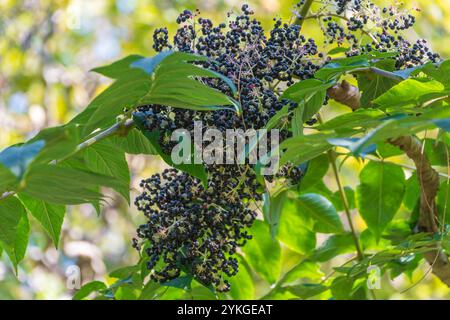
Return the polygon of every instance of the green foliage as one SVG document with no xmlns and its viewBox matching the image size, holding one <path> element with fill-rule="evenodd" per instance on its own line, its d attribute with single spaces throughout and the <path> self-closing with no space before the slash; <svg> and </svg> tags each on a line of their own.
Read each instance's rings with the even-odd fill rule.
<svg viewBox="0 0 450 320">
<path fill-rule="evenodd" d="M 17 271 L 17 265 L 24 257 L 27 245 L 28 245 L 28 240 L 30 228 L 26 211 L 21 202 L 15 196 L 10 196 L 5 199 L 3 199 L 0 208 L 0 244 L 7 254 Z"/>
<path fill-rule="evenodd" d="M 58 247 L 61 230 L 66 210 L 64 205 L 53 204 L 37 199 L 31 197 L 25 194 L 19 194 L 20 201 L 23 203 L 26 208 L 39 222 L 46 231 L 54 243 L 56 247 Z"/>
<path fill-rule="evenodd" d="M 270 233 L 269 226 L 264 222 L 256 220 L 252 228 L 252 232 L 253 238 L 242 248 L 245 255 L 245 259 L 252 268 L 265 280 L 270 284 L 275 283 L 281 271 L 281 249 L 279 243 L 270 237 Z"/>
<path fill-rule="evenodd" d="M 401 168 L 392 164 L 384 163 L 369 162 L 360 173 L 360 184 L 357 189 L 356 196 L 357 207 L 362 217 L 367 224 L 369 229 L 373 232 L 377 239 L 379 239 L 383 231 L 394 217 L 400 206 L 403 198 L 405 187 L 405 179 L 403 171 Z"/>
<path fill-rule="evenodd" d="M 242 248 L 237 275 L 228 279 L 232 285 L 230 293 L 221 294 L 197 281 L 185 266 L 178 278 L 159 284 L 148 280 L 147 257 L 143 254 L 138 264 L 116 270 L 109 275 L 116 281 L 109 285 L 99 281 L 87 283 L 75 294 L 74 299 L 84 299 L 95 293 L 97 299 L 223 299 L 255 299 L 258 286 L 267 286 L 269 292 L 261 298 L 286 298 L 307 299 L 317 297 L 331 297 L 335 299 L 367 299 L 365 284 L 368 266 L 376 265 L 393 278 L 401 274 L 412 276 L 428 247 L 441 240 L 445 250 L 450 213 L 448 180 L 442 180 L 436 200 L 441 234 L 432 236 L 414 231 L 420 194 L 420 185 L 415 171 L 406 181 L 404 170 L 396 164 L 384 160 L 402 154 L 401 150 L 392 147 L 385 141 L 401 136 L 439 129 L 437 136 L 431 135 L 422 139 L 425 154 L 433 166 L 448 168 L 450 105 L 449 61 L 396 71 L 391 53 L 375 53 L 333 60 L 318 71 L 314 78 L 296 82 L 281 93 L 280 98 L 297 102 L 298 106 L 292 111 L 287 104 L 268 121 L 266 128 L 288 127 L 293 135 L 281 144 L 281 164 L 299 166 L 307 172 L 294 187 L 286 182 L 269 184 L 259 177 L 265 190 L 262 214 L 264 221 L 257 219 L 250 231 L 253 237 Z M 114 83 L 94 99 L 85 110 L 66 125 L 43 130 L 27 142 L 9 147 L 0 154 L 0 248 L 8 255 L 16 270 L 26 251 L 30 230 L 27 213 L 32 214 L 57 247 L 67 205 L 93 204 L 98 210 L 103 199 L 102 187 L 112 188 L 130 203 L 130 174 L 125 154 L 157 155 L 169 165 L 200 179 L 207 185 L 208 179 L 204 165 L 175 165 L 159 144 L 159 131 L 149 132 L 139 114 L 130 115 L 137 107 L 148 104 L 202 111 L 228 109 L 240 114 L 244 111 L 235 99 L 239 92 L 232 81 L 217 73 L 198 66 L 209 58 L 178 52 L 166 51 L 149 58 L 133 55 L 93 71 L 113 79 Z M 304 129 L 303 123 L 315 116 L 323 106 L 328 90 L 347 74 L 354 74 L 361 94 L 361 109 L 340 114 L 329 120 Z M 330 165 L 335 155 L 344 167 L 348 158 L 365 162 L 356 190 L 346 184 L 338 190 L 328 188 Z M 360 215 L 368 228 L 360 233 L 350 230 L 339 213 L 346 210 L 340 195 L 345 192 L 349 211 L 346 215 Z M 203 84 L 200 78 L 211 78 L 228 84 L 231 97 Z M 284 267 L 284 252 L 302 257 L 289 270 Z M 345 253 L 351 256 L 343 265 L 334 266 L 333 262 L 342 260 Z M 333 265 L 333 274 L 325 276 L 324 264 Z M 333 54 L 345 53 L 349 48 L 339 47 L 329 51 Z M 360 242 L 363 256 L 355 254 Z M 328 235 L 323 243 L 317 233 Z M 405 212 L 394 219 L 400 208 Z"/>
<path fill-rule="evenodd" d="M 312 218 L 299 208 L 298 204 L 299 200 L 295 199 L 290 199 L 284 203 L 283 209 L 280 220 L 280 226 L 278 234 L 278 238 L 287 246 L 291 249 L 302 254 L 308 254 L 316 247 L 316 236 L 313 230 L 314 222 Z"/>
<path fill-rule="evenodd" d="M 108 141 L 101 141 L 90 147 L 84 150 L 82 155 L 87 168 L 91 171 L 102 175 L 114 178 L 117 180 L 117 184 L 112 187 L 126 199 L 129 204 L 130 202 L 129 192 L 130 176 L 128 166 L 124 153 L 114 144 Z"/>
</svg>

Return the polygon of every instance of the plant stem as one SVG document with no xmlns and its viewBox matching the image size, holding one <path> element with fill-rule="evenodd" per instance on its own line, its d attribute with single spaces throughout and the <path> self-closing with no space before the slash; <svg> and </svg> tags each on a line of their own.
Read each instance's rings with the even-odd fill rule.
<svg viewBox="0 0 450 320">
<path fill-rule="evenodd" d="M 338 168 L 337 168 L 335 155 L 333 151 L 329 150 L 327 153 L 328 155 L 330 164 L 331 164 L 336 183 L 337 183 L 339 193 L 344 209 L 351 231 L 354 241 L 359 261 L 363 258 L 363 255 L 355 229 L 353 223 L 350 210 L 349 208 L 348 201 L 339 176 Z"/>
<path fill-rule="evenodd" d="M 122 129 L 130 128 L 134 125 L 134 121 L 131 119 L 127 119 L 120 122 L 115 123 L 115 124 L 78 145 L 73 152 L 67 155 L 60 159 L 51 160 L 50 164 L 55 164 L 59 162 L 63 161 L 69 158 L 82 150 L 87 148 L 92 145 L 106 138 L 115 134 Z M 9 197 L 13 195 L 17 192 L 15 191 L 8 191 L 0 195 L 0 201 Z"/>
<path fill-rule="evenodd" d="M 117 133 L 120 129 L 129 128 L 134 125 L 134 121 L 131 119 L 127 119 L 124 121 L 115 123 L 115 124 L 85 141 L 81 143 L 77 146 L 73 152 L 60 159 L 51 161 L 53 165 L 54 164 L 63 161 L 69 158 L 80 151 L 87 148 L 92 145 L 104 139 Z"/>
<path fill-rule="evenodd" d="M 403 78 L 391 72 L 374 67 L 365 67 L 363 68 L 358 68 L 351 71 L 351 73 L 360 72 L 370 72 L 381 76 L 387 78 L 392 79 L 397 81 L 401 81 L 404 79 Z"/>
<path fill-rule="evenodd" d="M 294 24 L 299 25 L 301 29 L 303 22 L 304 22 L 313 2 L 313 0 L 305 0 L 305 1 L 299 13 L 299 15 L 294 22 Z"/>
<path fill-rule="evenodd" d="M 334 151 L 330 150 L 327 153 L 330 163 L 332 167 L 333 173 L 338 189 L 338 190 L 348 222 L 351 231 L 355 246 L 357 252 L 358 260 L 363 260 L 363 254 L 358 238 L 356 231 L 354 227 L 346 195 L 340 179 L 339 172 L 336 163 L 336 157 Z M 318 112 L 317 117 L 319 123 L 323 124 L 322 118 Z"/>
</svg>

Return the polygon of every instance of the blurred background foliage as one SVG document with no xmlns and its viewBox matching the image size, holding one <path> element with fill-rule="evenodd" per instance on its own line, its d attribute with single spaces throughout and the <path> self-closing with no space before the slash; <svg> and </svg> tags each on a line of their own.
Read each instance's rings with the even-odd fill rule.
<svg viewBox="0 0 450 320">
<path fill-rule="evenodd" d="M 88 71 L 94 67 L 106 64 L 128 54 L 153 55 L 152 35 L 155 28 L 166 25 L 172 35 L 177 27 L 174 20 L 183 9 L 200 9 L 201 13 L 217 22 L 225 20 L 227 12 L 239 8 L 243 2 L 235 0 L 211 0 L 205 1 L 177 0 L 22 0 L 0 0 L 0 149 L 31 137 L 42 128 L 64 123 L 85 107 L 92 98 L 108 85 L 107 79 Z M 69 299 L 74 292 L 67 285 L 67 277 L 73 265 L 80 267 L 83 283 L 96 279 L 112 282 L 106 274 L 114 269 L 136 263 L 138 257 L 130 242 L 136 227 L 143 219 L 133 207 L 129 207 L 120 197 L 111 193 L 99 217 L 91 206 L 70 207 L 64 224 L 60 248 L 56 249 L 35 220 L 26 259 L 21 263 L 17 277 L 5 253 L 0 260 L 0 299 Z M 409 39 L 426 38 L 433 49 L 445 58 L 450 58 L 450 0 L 405 0 L 403 6 L 420 9 L 415 30 L 408 33 Z M 376 297 L 383 299 L 450 299 L 449 289 L 428 273 L 428 265 L 424 264 L 409 276 L 403 275 L 393 279 L 384 278 Z M 272 24 L 272 18 L 278 16 L 290 20 L 294 1 L 280 0 L 247 1 L 266 27 Z M 157 158 L 132 155 L 129 159 L 132 170 L 132 196 L 136 195 L 139 180 L 161 170 L 163 165 Z M 348 160 L 341 169 L 344 184 L 354 187 L 362 164 Z M 287 270 L 302 258 L 288 249 L 283 250 L 283 269 Z M 318 37 L 320 33 L 312 21 L 307 21 L 304 30 L 308 37 Z M 269 290 L 266 284 L 255 282 L 255 297 L 262 297 Z M 345 255 L 322 270 L 327 275 L 333 267 L 346 260 Z M 339 106 L 330 104 L 328 117 L 339 111 Z M 324 179 L 330 189 L 335 190 L 332 179 Z M 360 231 L 365 229 L 364 221 L 360 220 L 356 222 Z M 374 1 L 383 6 L 391 1 Z M 401 156 L 395 161 L 406 161 Z"/>
</svg>

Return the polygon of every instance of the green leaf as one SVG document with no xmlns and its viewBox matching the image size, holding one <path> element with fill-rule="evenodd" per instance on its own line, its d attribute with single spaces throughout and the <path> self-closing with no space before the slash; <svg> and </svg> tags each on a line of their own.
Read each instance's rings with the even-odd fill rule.
<svg viewBox="0 0 450 320">
<path fill-rule="evenodd" d="M 115 178 L 105 176 L 87 171 L 70 168 L 61 167 L 56 165 L 35 165 L 25 178 L 26 184 L 22 192 L 32 197 L 40 199 L 47 202 L 59 204 L 74 204 L 91 203 L 99 200 L 103 197 L 100 192 L 95 190 L 98 186 L 115 187 L 117 183 Z M 41 187 L 45 185 L 45 188 Z"/>
<path fill-rule="evenodd" d="M 302 104 L 299 108 L 302 108 L 302 118 L 303 122 L 308 120 L 316 114 L 322 106 L 326 95 L 326 90 L 332 86 L 335 82 L 324 82 L 320 80 L 314 79 L 306 79 L 308 80 L 303 80 L 291 86 L 284 91 L 280 99 L 288 99 L 296 102 Z"/>
<path fill-rule="evenodd" d="M 126 161 L 124 152 L 115 145 L 109 141 L 104 140 L 96 143 L 83 151 L 83 154 L 86 166 L 90 171 L 106 176 L 115 177 L 117 181 L 113 188 L 126 199 L 129 204 L 130 202 L 130 175 L 127 161 Z"/>
<path fill-rule="evenodd" d="M 366 155 L 370 154 L 375 153 L 376 149 L 376 144 L 370 144 L 363 138 L 369 138 L 370 136 L 369 134 L 360 139 L 356 138 L 332 138 L 327 140 L 331 144 L 349 149 L 356 157 L 360 157 L 364 158 Z"/>
<path fill-rule="evenodd" d="M 368 67 L 370 66 L 369 61 L 364 57 L 356 56 L 354 57 L 334 60 L 334 61 L 325 65 L 325 66 L 315 73 L 315 77 L 324 81 L 327 81 L 334 78 L 337 78 L 343 74 L 360 68 Z"/>
<path fill-rule="evenodd" d="M 329 52 L 328 50 L 328 55 L 333 55 L 335 54 L 347 52 L 350 49 L 347 47 L 337 47 L 333 49 L 332 48 Z"/>
<path fill-rule="evenodd" d="M 161 288 L 160 284 L 154 281 L 148 281 L 148 282 L 144 287 L 139 297 L 139 300 L 153 300 L 155 297 L 156 291 L 160 288 Z"/>
<path fill-rule="evenodd" d="M 191 288 L 191 284 L 193 279 L 192 276 L 188 275 L 184 276 L 181 276 L 175 279 L 162 283 L 161 282 L 161 286 L 165 286 L 177 288 L 185 290 L 189 290 Z"/>
<path fill-rule="evenodd" d="M 15 196 L 10 196 L 0 201 L 0 242 L 1 246 L 8 255 L 17 272 L 17 265 L 24 257 L 28 243 L 30 226 L 25 209 L 20 201 Z"/>
<path fill-rule="evenodd" d="M 237 256 L 239 266 L 239 270 L 237 274 L 229 279 L 231 286 L 230 292 L 229 293 L 232 298 L 236 300 L 250 300 L 254 299 L 255 287 L 254 289 L 253 280 L 250 272 L 248 269 L 244 260 L 241 256 Z"/>
<path fill-rule="evenodd" d="M 272 196 L 268 193 L 264 194 L 265 200 L 263 214 L 264 212 L 264 220 L 269 224 L 270 232 L 273 239 L 278 231 L 280 217 L 283 206 L 288 194 L 288 190 L 284 189 L 278 192 Z"/>
<path fill-rule="evenodd" d="M 191 61 L 206 61 L 204 57 L 180 52 L 164 51 L 152 57 L 139 59 L 135 56 L 128 57 L 109 66 L 98 68 L 96 71 L 117 79 L 113 84 L 93 100 L 87 108 L 69 123 L 74 124 L 80 124 L 84 126 L 83 132 L 85 136 L 89 134 L 96 128 L 111 126 L 115 121 L 116 117 L 122 113 L 124 109 L 131 110 L 141 105 L 152 104 L 204 111 L 220 109 L 230 106 L 229 108 L 233 108 L 239 113 L 241 109 L 239 103 L 232 98 L 227 96 L 218 90 L 211 88 L 197 81 L 194 77 L 200 77 L 217 78 L 226 83 L 232 92 L 237 92 L 234 84 L 224 76 L 215 72 L 187 63 Z"/>
<path fill-rule="evenodd" d="M 339 255 L 355 251 L 355 244 L 351 233 L 344 233 L 346 234 L 331 235 L 324 243 L 311 254 L 310 259 L 313 261 L 324 262 L 329 260 Z"/>
<path fill-rule="evenodd" d="M 157 154 L 157 152 L 149 141 L 142 133 L 138 128 L 132 128 L 125 137 L 117 136 L 112 137 L 113 144 L 114 144 L 125 152 L 129 154 L 142 154 L 153 155 Z"/>
<path fill-rule="evenodd" d="M 5 149 L 0 153 L 0 164 L 7 168 L 20 180 L 23 176 L 27 170 L 29 165 L 31 164 L 39 153 L 45 146 L 45 141 L 39 140 L 32 143 L 12 146 Z"/>
<path fill-rule="evenodd" d="M 403 151 L 397 147 L 385 141 L 379 141 L 381 142 L 377 142 L 377 151 L 381 157 L 385 159 L 390 157 L 397 156 L 403 154 Z"/>
<path fill-rule="evenodd" d="M 303 120 L 304 104 L 300 104 L 300 106 L 293 110 L 293 117 L 291 121 L 292 127 L 291 125 L 292 133 L 293 137 L 302 136 L 303 134 Z"/>
<path fill-rule="evenodd" d="M 319 90 L 313 95 L 305 102 L 303 114 L 303 121 L 305 122 L 312 118 L 315 114 L 319 112 L 319 111 L 323 105 L 326 95 L 326 90 Z"/>
<path fill-rule="evenodd" d="M 383 109 L 386 109 L 390 107 L 395 107 L 413 105 L 418 104 L 421 100 L 421 98 L 430 94 L 438 94 L 432 96 L 435 98 L 450 94 L 444 90 L 444 86 L 439 82 L 434 80 L 428 81 L 417 79 L 408 79 L 396 85 L 373 101 Z"/>
<path fill-rule="evenodd" d="M 25 194 L 20 193 L 19 196 L 20 199 L 24 205 L 28 210 L 39 222 L 46 231 L 54 243 L 56 247 L 58 247 L 61 230 L 65 214 L 65 207 L 62 205 L 53 204 L 37 199 L 31 197 Z"/>
<path fill-rule="evenodd" d="M 302 284 L 298 285 L 285 287 L 286 288 L 292 293 L 302 299 L 307 299 L 313 297 L 326 291 L 330 289 L 326 286 L 321 284 L 315 284 L 306 283 Z"/>
<path fill-rule="evenodd" d="M 0 194 L 1 194 L 6 191 L 15 189 L 17 182 L 17 177 L 7 168 L 2 164 L 0 162 Z"/>
<path fill-rule="evenodd" d="M 289 109 L 289 105 L 286 105 L 281 109 L 271 118 L 269 120 L 266 125 L 266 129 L 269 130 L 270 130 L 280 125 L 280 122 L 281 124 L 283 120 L 287 120 L 288 119 Z"/>
<path fill-rule="evenodd" d="M 441 62 L 437 65 L 433 64 L 427 64 L 420 70 L 422 71 L 429 76 L 442 83 L 446 88 L 450 88 L 450 60 L 448 59 L 446 60 Z"/>
<path fill-rule="evenodd" d="M 129 277 L 136 272 L 140 270 L 140 269 L 139 265 L 134 265 L 132 266 L 128 266 L 117 269 L 113 271 L 109 274 L 110 277 L 120 279 L 124 279 Z"/>
<path fill-rule="evenodd" d="M 289 284 L 297 281 L 301 279 L 318 280 L 322 279 L 326 275 L 320 270 L 320 266 L 318 263 L 307 260 L 304 260 L 295 266 L 291 269 L 283 276 L 281 284 Z"/>
<path fill-rule="evenodd" d="M 379 110 L 375 109 L 358 109 L 358 110 L 338 116 L 318 126 L 318 130 L 349 130 L 357 128 L 370 128 L 380 124 L 381 122 L 381 118 L 385 117 L 385 114 Z"/>
<path fill-rule="evenodd" d="M 79 134 L 80 129 L 72 125 L 67 125 L 63 126 L 53 127 L 41 130 L 39 133 L 26 143 L 28 145 L 40 141 L 45 141 L 45 146 L 39 153 L 33 163 L 43 163 L 45 164 L 53 160 L 61 159 L 75 151 L 76 147 L 80 143 Z"/>
<path fill-rule="evenodd" d="M 413 211 L 417 204 L 419 200 L 420 194 L 420 187 L 418 179 L 417 174 L 415 171 L 406 181 L 405 186 L 405 192 L 403 200 L 403 205 L 404 203 L 405 207 L 411 211 Z"/>
<path fill-rule="evenodd" d="M 367 108 L 372 106 L 372 101 L 387 91 L 399 82 L 397 81 L 377 74 L 371 73 L 366 74 L 362 74 L 357 76 L 358 82 L 358 88 L 362 93 L 360 103 L 363 108 Z M 374 65 L 376 67 L 390 71 L 394 70 L 395 66 L 395 60 L 382 60 Z"/>
<path fill-rule="evenodd" d="M 314 224 L 314 222 L 311 217 L 301 210 L 297 200 L 293 199 L 288 199 L 284 204 L 281 215 L 278 237 L 286 246 L 293 250 L 302 254 L 308 254 L 316 247 L 316 234 L 312 231 Z"/>
<path fill-rule="evenodd" d="M 349 208 L 351 210 L 355 208 L 355 194 L 354 190 L 350 187 L 345 185 L 344 189 L 344 193 L 345 193 Z M 335 192 L 334 192 L 330 199 L 338 212 L 344 211 L 344 208 L 339 190 Z"/>
<path fill-rule="evenodd" d="M 141 104 L 140 102 L 148 92 L 151 85 L 151 79 L 144 74 L 132 80 L 124 79 L 120 79 L 115 82 L 94 99 L 83 112 L 76 117 L 72 122 L 84 125 L 83 134 L 85 136 L 89 134 L 97 128 L 105 128 L 113 125 L 116 121 L 116 117 L 123 113 L 124 108 L 125 109 L 131 110 Z"/>
<path fill-rule="evenodd" d="M 73 297 L 73 300 L 81 300 L 85 298 L 91 294 L 91 293 L 101 291 L 106 289 L 107 288 L 106 284 L 100 281 L 92 281 L 82 286 Z"/>
<path fill-rule="evenodd" d="M 447 157 L 450 153 L 450 149 L 448 145 L 442 141 L 438 141 L 434 139 L 427 138 L 423 140 L 424 151 L 431 165 L 436 166 L 448 167 L 449 166 Z"/>
<path fill-rule="evenodd" d="M 440 223 L 450 224 L 450 184 L 448 180 L 444 180 L 440 185 L 438 194 L 437 199 L 437 203 L 439 218 Z"/>
<path fill-rule="evenodd" d="M 251 229 L 251 233 L 253 237 L 242 249 L 245 255 L 245 259 L 256 273 L 257 272 L 263 279 L 272 284 L 276 282 L 281 271 L 281 249 L 279 243 L 271 239 L 270 234 L 270 230 L 268 224 L 256 219 Z"/>
<path fill-rule="evenodd" d="M 91 71 L 96 72 L 105 76 L 113 79 L 117 79 L 125 77 L 129 77 L 130 72 L 137 72 L 142 73 L 142 71 L 137 69 L 130 68 L 130 65 L 138 60 L 144 59 L 144 57 L 139 55 L 130 55 L 109 65 L 92 69 Z"/>
<path fill-rule="evenodd" d="M 320 80 L 316 79 L 307 79 L 298 82 L 288 87 L 283 93 L 279 99 L 288 99 L 297 102 L 301 102 L 308 99 L 319 91 L 324 91 L 332 86 L 334 82 L 324 82 Z"/>
<path fill-rule="evenodd" d="M 307 215 L 311 217 L 315 220 L 314 227 L 314 231 L 322 233 L 340 233 L 344 231 L 342 223 L 338 214 L 336 210 L 330 201 L 321 195 L 317 194 L 310 193 L 306 194 L 303 194 L 298 197 L 298 201 L 299 211 L 303 211 Z"/>
<path fill-rule="evenodd" d="M 280 148 L 285 150 L 281 157 L 280 166 L 290 162 L 294 165 L 298 165 L 305 162 L 315 158 L 320 155 L 332 148 L 332 145 L 328 143 L 327 139 L 335 136 L 333 135 L 314 134 L 310 135 L 304 136 L 299 136 L 287 139 L 281 143 Z"/>
<path fill-rule="evenodd" d="M 356 298 L 354 295 L 354 289 L 355 279 L 350 277 L 344 276 L 340 276 L 336 278 L 335 278 L 332 283 L 330 289 L 334 299 L 339 300 L 351 300 Z"/>
<path fill-rule="evenodd" d="M 393 218 L 400 206 L 402 201 L 405 189 L 405 178 L 403 170 L 399 167 L 395 165 L 386 163 L 369 162 L 363 169 L 360 174 L 360 184 L 357 189 L 356 196 L 356 201 L 358 209 L 362 217 L 371 231 L 379 239 L 381 234 L 388 224 Z"/>
</svg>

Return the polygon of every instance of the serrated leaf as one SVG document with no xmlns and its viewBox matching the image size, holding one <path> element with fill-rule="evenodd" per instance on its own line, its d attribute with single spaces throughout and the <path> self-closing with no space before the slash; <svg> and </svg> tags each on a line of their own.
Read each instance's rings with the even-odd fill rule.
<svg viewBox="0 0 450 320">
<path fill-rule="evenodd" d="M 132 128 L 125 137 L 115 136 L 112 139 L 113 143 L 125 152 L 129 154 L 139 154 L 156 155 L 157 153 L 153 146 L 148 140 L 142 133 L 141 131 L 136 128 Z"/>
<path fill-rule="evenodd" d="M 363 169 L 360 174 L 360 184 L 357 189 L 356 196 L 356 201 L 359 212 L 369 228 L 379 240 L 382 233 L 397 212 L 401 204 L 405 189 L 405 177 L 402 169 L 396 165 L 385 163 L 369 162 Z"/>
<path fill-rule="evenodd" d="M 256 219 L 250 231 L 253 237 L 242 249 L 245 255 L 245 259 L 256 273 L 257 273 L 265 280 L 269 283 L 273 283 L 277 280 L 281 270 L 281 249 L 279 243 L 276 241 L 271 239 L 270 234 L 270 230 L 268 224 Z"/>
<path fill-rule="evenodd" d="M 358 75 L 358 88 L 362 93 L 360 103 L 363 108 L 368 108 L 372 106 L 372 101 L 378 97 L 383 94 L 399 82 L 397 81 L 377 74 L 371 73 L 370 74 Z M 380 68 L 386 70 L 392 71 L 395 66 L 395 60 L 382 60 L 374 65 Z"/>
<path fill-rule="evenodd" d="M 17 265 L 24 257 L 28 243 L 29 233 L 30 227 L 25 209 L 20 201 L 15 196 L 10 196 L 0 201 L 0 242 L 1 246 L 8 255 L 17 272 Z"/>
<path fill-rule="evenodd" d="M 117 185 L 116 179 L 114 178 L 82 170 L 62 167 L 54 165 L 35 165 L 25 178 L 26 184 L 22 192 L 32 197 L 40 199 L 51 203 L 62 204 L 74 204 L 91 203 L 99 200 L 103 197 L 100 192 L 95 190 L 100 186 L 113 187 Z M 41 187 L 45 184 L 45 188 Z"/>
<path fill-rule="evenodd" d="M 226 108 L 226 105 L 240 113 L 241 107 L 237 101 L 217 90 L 198 82 L 194 77 L 202 77 L 217 78 L 225 82 L 233 93 L 237 91 L 234 84 L 224 76 L 215 72 L 187 63 L 191 61 L 206 61 L 205 57 L 180 52 L 164 51 L 152 57 L 139 59 L 135 56 L 126 58 L 109 66 L 98 68 L 95 71 L 117 78 L 115 82 L 92 101 L 84 111 L 72 120 L 69 124 L 79 124 L 84 126 L 83 133 L 85 137 L 97 128 L 111 126 L 115 121 L 116 117 L 122 113 L 124 109 L 131 110 L 141 105 L 152 104 L 205 111 Z M 125 67 L 129 62 L 128 69 Z"/>
<path fill-rule="evenodd" d="M 25 194 L 19 194 L 19 198 L 28 210 L 39 222 L 46 231 L 50 237 L 53 241 L 56 247 L 58 247 L 61 230 L 65 214 L 65 206 L 61 205 L 53 204 L 37 199 L 31 197 Z"/>
<path fill-rule="evenodd" d="M 35 163 L 43 163 L 45 164 L 51 161 L 60 159 L 72 153 L 76 148 L 79 143 L 79 130 L 76 126 L 68 125 L 48 128 L 42 130 L 26 143 L 27 145 L 38 141 L 45 141 L 45 146 L 39 153 L 34 162 Z"/>
<path fill-rule="evenodd" d="M 117 79 L 127 77 L 129 76 L 129 73 L 134 71 L 143 72 L 136 69 L 134 70 L 130 67 L 135 61 L 144 59 L 144 57 L 139 55 L 130 55 L 113 63 L 109 65 L 95 68 L 90 71 L 92 71 L 113 79 Z"/>
<path fill-rule="evenodd" d="M 413 105 L 419 103 L 421 98 L 430 94 L 434 94 L 434 98 L 447 95 L 449 94 L 441 83 L 433 80 L 413 79 L 407 79 L 396 85 L 373 101 L 376 104 L 382 109 L 386 109 L 390 107 L 395 107 Z"/>
<path fill-rule="evenodd" d="M 83 151 L 83 155 L 87 168 L 91 171 L 102 175 L 116 178 L 117 182 L 113 188 L 126 199 L 129 204 L 130 202 L 130 175 L 127 161 L 126 161 L 124 152 L 112 143 L 109 141 L 105 140 L 96 143 Z"/>
</svg>

